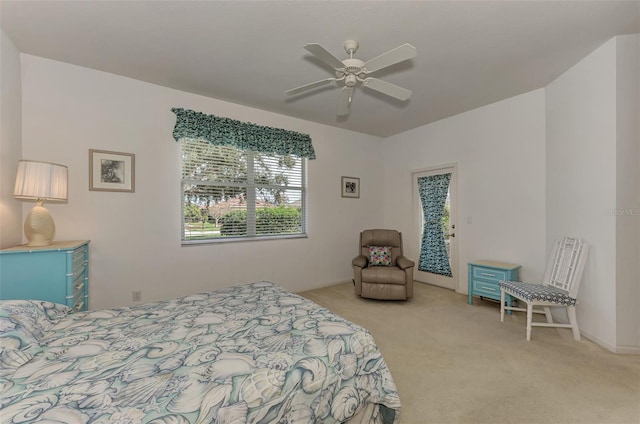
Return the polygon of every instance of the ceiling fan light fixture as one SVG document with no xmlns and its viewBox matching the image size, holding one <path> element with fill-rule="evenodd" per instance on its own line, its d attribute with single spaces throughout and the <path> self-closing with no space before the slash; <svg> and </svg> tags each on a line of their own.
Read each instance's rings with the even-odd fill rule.
<svg viewBox="0 0 640 424">
<path fill-rule="evenodd" d="M 336 77 L 311 83 L 286 91 L 285 94 L 292 95 L 323 85 L 328 81 L 345 82 L 339 100 L 338 115 L 345 115 L 349 113 L 354 88 L 360 80 L 368 88 L 402 101 L 408 100 L 411 95 L 411 91 L 399 86 L 369 77 L 368 75 L 382 69 L 413 58 L 417 56 L 416 48 L 407 43 L 386 52 L 366 62 L 353 58 L 353 54 L 357 51 L 359 44 L 356 40 L 345 40 L 344 48 L 349 57 L 343 60 L 339 59 L 319 44 L 315 43 L 305 44 L 304 48 L 316 56 L 320 61 L 334 69 Z"/>
</svg>

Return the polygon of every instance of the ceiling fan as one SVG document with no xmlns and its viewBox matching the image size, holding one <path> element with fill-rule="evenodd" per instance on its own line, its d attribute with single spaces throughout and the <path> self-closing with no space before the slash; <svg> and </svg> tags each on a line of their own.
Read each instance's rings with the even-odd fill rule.
<svg viewBox="0 0 640 424">
<path fill-rule="evenodd" d="M 336 78 L 328 78 L 300 86 L 286 91 L 286 95 L 293 95 L 334 82 L 339 83 L 344 83 L 338 102 L 337 115 L 341 116 L 349 114 L 354 88 L 361 82 L 363 86 L 403 101 L 408 100 L 413 92 L 400 86 L 367 76 L 379 70 L 418 56 L 415 47 L 407 43 L 384 53 L 366 62 L 353 57 L 360 44 L 354 40 L 346 40 L 343 46 L 350 58 L 340 60 L 319 44 L 313 43 L 304 44 L 304 48 L 313 54 L 324 63 L 335 69 Z"/>
</svg>

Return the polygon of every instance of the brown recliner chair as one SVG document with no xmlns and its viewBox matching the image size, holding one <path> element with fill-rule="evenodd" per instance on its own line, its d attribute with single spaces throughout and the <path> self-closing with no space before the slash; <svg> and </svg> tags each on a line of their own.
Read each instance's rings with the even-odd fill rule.
<svg viewBox="0 0 640 424">
<path fill-rule="evenodd" d="M 361 231 L 360 238 L 360 255 L 353 259 L 354 279 L 356 294 L 362 297 L 385 300 L 405 300 L 413 296 L 413 271 L 415 262 L 403 256 L 402 234 L 396 230 L 378 229 Z M 370 246 L 391 247 L 391 260 L 389 266 L 370 266 Z"/>
</svg>

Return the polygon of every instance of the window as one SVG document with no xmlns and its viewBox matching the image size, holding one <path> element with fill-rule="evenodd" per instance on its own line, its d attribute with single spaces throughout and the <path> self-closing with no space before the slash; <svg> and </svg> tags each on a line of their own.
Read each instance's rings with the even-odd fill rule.
<svg viewBox="0 0 640 424">
<path fill-rule="evenodd" d="M 265 237 L 297 237 L 305 235 L 305 168 L 307 159 L 292 155 L 269 154 L 240 149 L 236 147 L 215 145 L 203 140 L 183 138 L 181 142 L 183 215 L 182 220 L 182 242 L 215 241 L 234 239 L 253 239 Z"/>
</svg>

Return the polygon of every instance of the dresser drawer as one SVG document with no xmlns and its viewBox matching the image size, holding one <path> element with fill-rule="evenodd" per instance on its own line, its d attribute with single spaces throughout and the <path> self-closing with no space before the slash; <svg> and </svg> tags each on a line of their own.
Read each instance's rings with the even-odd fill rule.
<svg viewBox="0 0 640 424">
<path fill-rule="evenodd" d="M 78 302 L 79 303 L 74 303 L 73 307 L 71 308 L 73 313 L 77 312 L 86 311 L 87 309 L 86 305 L 85 304 L 84 297 L 83 299 Z"/>
<path fill-rule="evenodd" d="M 73 285 L 73 303 L 74 305 L 79 302 L 77 301 L 84 300 L 86 290 L 85 289 L 85 283 L 86 285 L 85 278 L 81 275 L 78 279 L 74 280 Z"/>
<path fill-rule="evenodd" d="M 72 272 L 72 277 L 74 281 L 78 278 L 84 275 L 88 265 L 87 261 L 83 260 L 83 261 L 77 264 L 74 263 L 73 269 Z"/>
<path fill-rule="evenodd" d="M 73 257 L 72 261 L 74 269 L 82 264 L 86 262 L 88 246 L 86 245 L 74 250 L 73 253 Z"/>
<path fill-rule="evenodd" d="M 507 272 L 500 270 L 482 267 L 473 267 L 473 279 L 482 279 L 488 281 L 498 282 L 503 281 L 507 279 Z"/>
</svg>

